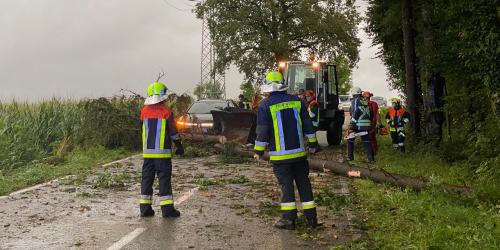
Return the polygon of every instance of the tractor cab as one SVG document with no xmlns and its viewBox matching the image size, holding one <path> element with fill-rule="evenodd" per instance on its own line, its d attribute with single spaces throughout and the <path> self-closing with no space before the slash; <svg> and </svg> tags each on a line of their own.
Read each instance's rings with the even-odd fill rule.
<svg viewBox="0 0 500 250">
<path fill-rule="evenodd" d="M 327 65 L 322 62 L 313 62 L 293 61 L 289 62 L 284 62 L 280 63 L 280 71 L 284 74 L 285 82 L 288 86 L 288 94 L 297 95 L 302 90 L 306 91 L 311 90 L 315 92 L 318 103 L 325 109 L 338 107 L 339 102 L 337 77 L 335 65 Z"/>
<path fill-rule="evenodd" d="M 301 90 L 305 91 L 310 90 L 314 91 L 320 108 L 320 117 L 319 130 L 327 130 L 327 137 L 329 145 L 338 145 L 341 139 L 342 127 L 344 120 L 344 111 L 338 109 L 339 104 L 338 85 L 336 65 L 328 65 L 323 62 L 290 61 L 279 63 L 279 70 L 284 74 L 285 82 L 288 86 L 288 93 L 294 95 L 298 95 Z"/>
</svg>

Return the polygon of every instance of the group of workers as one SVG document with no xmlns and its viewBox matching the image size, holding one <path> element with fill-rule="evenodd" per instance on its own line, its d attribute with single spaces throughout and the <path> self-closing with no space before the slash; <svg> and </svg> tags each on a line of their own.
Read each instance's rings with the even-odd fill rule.
<svg viewBox="0 0 500 250">
<path fill-rule="evenodd" d="M 254 157 L 258 162 L 263 158 L 264 152 L 268 149 L 273 171 L 281 189 L 282 196 L 280 205 L 282 214 L 281 218 L 273 225 L 279 229 L 295 230 L 298 210 L 295 196 L 294 182 L 300 197 L 300 206 L 307 221 L 307 227 L 314 228 L 319 226 L 316 209 L 309 174 L 309 168 L 307 158 L 308 152 L 313 154 L 319 151 L 319 147 L 316 135 L 319 123 L 319 108 L 313 91 L 304 91 L 303 96 L 287 94 L 288 87 L 285 83 L 283 76 L 279 71 L 271 71 L 266 76 L 265 81 L 261 88 L 266 98 L 258 101 L 256 107 L 257 114 L 256 137 L 254 148 Z M 177 217 L 181 214 L 174 207 L 171 183 L 172 164 L 171 160 L 172 150 L 171 144 L 175 143 L 176 149 L 175 154 L 180 155 L 184 154 L 183 146 L 174 124 L 172 112 L 163 104 L 167 98 L 165 85 L 156 81 L 148 87 L 148 96 L 145 102 L 145 106 L 141 111 L 143 150 L 143 161 L 140 206 L 140 217 L 154 216 L 153 203 L 153 182 L 156 174 L 159 180 L 160 205 L 163 217 Z M 358 88 L 354 88 L 352 102 L 350 126 L 348 130 L 348 159 L 353 160 L 354 138 L 360 136 L 368 156 L 368 161 L 374 161 L 374 156 L 377 150 L 376 137 L 376 129 L 380 126 L 377 103 L 370 101 L 371 93 L 362 91 Z M 393 99 L 393 104 L 386 118 L 390 127 L 394 146 L 404 151 L 404 124 L 409 121 L 409 117 L 398 99 Z M 241 108 L 249 109 L 251 104 L 240 95 Z"/>
<path fill-rule="evenodd" d="M 350 112 L 351 118 L 347 132 L 348 150 L 347 160 L 350 161 L 354 160 L 354 144 L 356 137 L 360 137 L 366 154 L 368 163 L 374 162 L 378 147 L 376 135 L 380 128 L 381 134 L 385 134 L 386 129 L 381 123 L 378 104 L 370 98 L 374 95 L 368 91 L 363 91 L 358 87 L 354 87 L 351 92 L 352 96 Z M 391 98 L 391 106 L 385 117 L 390 130 L 393 147 L 403 152 L 406 150 L 404 144 L 406 135 L 405 130 L 405 125 L 409 123 L 409 114 L 401 105 L 401 100 L 398 98 Z"/>
</svg>

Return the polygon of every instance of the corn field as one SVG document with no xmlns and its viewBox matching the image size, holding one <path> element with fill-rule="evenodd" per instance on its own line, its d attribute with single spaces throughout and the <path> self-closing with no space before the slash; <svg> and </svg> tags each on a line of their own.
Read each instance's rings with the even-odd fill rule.
<svg viewBox="0 0 500 250">
<path fill-rule="evenodd" d="M 0 153 L 0 165 L 3 170 L 11 170 L 36 160 L 45 160 L 52 157 L 61 157 L 76 147 L 82 147 L 90 144 L 111 147 L 117 147 L 122 146 L 136 149 L 140 143 L 135 135 L 139 132 L 137 116 L 142 103 L 142 99 L 133 97 L 110 98 L 102 98 L 91 100 L 75 101 L 54 99 L 33 104 L 29 103 L 20 103 L 0 104 L 0 144 L 3 149 Z"/>
<path fill-rule="evenodd" d="M 120 96 L 118 97 L 81 100 L 82 101 L 53 99 L 36 103 L 0 103 L 0 172 L 6 173 L 33 162 L 49 162 L 64 158 L 65 154 L 76 148 L 101 145 L 111 149 L 121 147 L 139 151 L 141 143 L 139 114 L 144 102 L 144 98 L 139 96 Z M 183 112 L 189 105 L 191 98 L 177 97 L 175 102 L 170 102 L 175 112 Z"/>
</svg>

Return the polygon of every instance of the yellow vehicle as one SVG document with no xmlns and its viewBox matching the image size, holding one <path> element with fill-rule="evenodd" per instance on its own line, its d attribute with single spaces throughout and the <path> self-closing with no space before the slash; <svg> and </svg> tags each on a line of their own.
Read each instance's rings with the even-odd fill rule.
<svg viewBox="0 0 500 250">
<path fill-rule="evenodd" d="M 336 66 L 327 64 L 323 62 L 288 61 L 279 63 L 279 70 L 283 73 L 289 94 L 296 95 L 301 91 L 313 90 L 319 105 L 319 114 L 320 118 L 319 125 L 319 130 L 327 131 L 327 140 L 329 145 L 339 145 L 342 138 L 342 126 L 344 122 L 344 111 L 339 108 L 338 84 Z M 231 141 L 238 141 L 244 143 L 254 143 L 256 114 L 247 110 L 231 109 L 222 111 L 212 111 L 214 123 L 214 130 L 220 135 L 226 137 L 225 139 Z"/>
</svg>

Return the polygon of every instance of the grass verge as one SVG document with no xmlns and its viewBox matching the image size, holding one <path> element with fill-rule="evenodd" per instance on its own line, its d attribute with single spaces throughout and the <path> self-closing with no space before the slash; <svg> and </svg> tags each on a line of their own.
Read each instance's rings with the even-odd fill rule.
<svg viewBox="0 0 500 250">
<path fill-rule="evenodd" d="M 45 163 L 39 163 L 26 165 L 25 167 L 19 168 L 0 175 L 0 195 L 5 195 L 14 191 L 34 185 L 46 182 L 55 178 L 68 175 L 87 175 L 94 166 L 122 158 L 134 153 L 124 149 L 109 149 L 100 146 L 76 150 L 70 153 L 65 157 L 64 162 L 56 165 Z"/>
<path fill-rule="evenodd" d="M 383 138 L 380 143 L 382 143 L 375 167 L 384 169 L 389 172 L 415 176 L 422 176 L 430 180 L 430 186 L 421 192 L 416 192 L 410 189 L 403 189 L 384 184 L 376 184 L 367 180 L 355 180 L 353 184 L 357 197 L 362 204 L 361 208 L 371 242 L 359 242 L 345 247 L 351 249 L 387 249 L 500 249 L 500 204 L 498 200 L 499 191 L 498 185 L 490 182 L 481 182 L 470 172 L 468 167 L 459 162 L 451 164 L 440 159 L 438 155 L 423 149 L 415 149 L 405 154 L 393 151 L 387 138 Z M 473 188 L 472 193 L 458 194 L 445 189 L 439 184 L 444 182 L 459 185 L 467 185 Z M 357 155 L 358 164 L 365 157 Z"/>
</svg>

